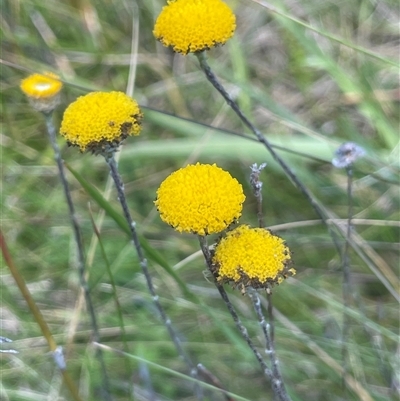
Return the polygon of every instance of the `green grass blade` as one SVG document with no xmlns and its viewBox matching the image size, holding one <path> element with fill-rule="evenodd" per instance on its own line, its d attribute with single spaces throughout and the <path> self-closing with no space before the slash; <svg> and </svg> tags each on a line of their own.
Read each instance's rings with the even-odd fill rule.
<svg viewBox="0 0 400 401">
<path fill-rule="evenodd" d="M 110 203 L 105 199 L 101 193 L 80 174 L 65 162 L 66 167 L 82 186 L 97 204 L 105 211 L 108 216 L 112 218 L 123 231 L 130 237 L 131 233 L 128 224 L 122 215 L 114 209 Z M 143 236 L 139 235 L 140 243 L 149 259 L 163 267 L 168 274 L 175 280 L 183 293 L 187 296 L 191 296 L 191 292 L 182 280 L 160 254 L 152 248 Z"/>
</svg>

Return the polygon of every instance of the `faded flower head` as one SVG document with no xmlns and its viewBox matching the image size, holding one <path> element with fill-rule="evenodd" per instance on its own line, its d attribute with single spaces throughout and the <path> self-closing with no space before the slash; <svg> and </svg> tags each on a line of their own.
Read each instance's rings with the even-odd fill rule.
<svg viewBox="0 0 400 401">
<path fill-rule="evenodd" d="M 365 150 L 360 146 L 352 142 L 346 142 L 341 145 L 335 152 L 335 156 L 332 161 L 333 166 L 337 168 L 347 168 L 351 166 L 355 161 L 365 155 Z"/>
<path fill-rule="evenodd" d="M 189 232 L 204 235 L 220 232 L 240 217 L 245 196 L 241 184 L 227 172 L 215 165 L 197 163 L 196 165 L 189 165 L 173 173 L 164 180 L 157 191 L 157 198 L 155 202 L 162 220 L 180 232 Z"/>
<path fill-rule="evenodd" d="M 50 72 L 46 72 L 42 74 L 33 74 L 21 81 L 20 88 L 24 94 L 28 97 L 30 104 L 37 110 L 46 113 L 53 111 L 57 107 L 60 102 L 60 97 L 59 95 L 63 85 L 58 76 Z"/>
<path fill-rule="evenodd" d="M 267 165 L 267 163 L 263 163 L 258 166 L 255 162 L 250 168 L 251 169 L 250 182 L 251 185 L 253 189 L 254 194 L 258 197 L 260 193 L 262 188 L 262 181 L 260 181 L 259 177 L 262 171 Z"/>
<path fill-rule="evenodd" d="M 214 270 L 217 280 L 223 283 L 230 283 L 243 289 L 247 287 L 270 289 L 274 284 L 279 284 L 286 278 L 295 274 L 296 272 L 294 268 L 290 268 L 291 258 L 290 251 L 283 239 L 264 228 L 252 228 L 247 225 L 242 225 L 227 233 L 219 242 L 215 248 L 212 261 Z"/>
<path fill-rule="evenodd" d="M 170 0 L 166 6 L 164 6 L 156 21 L 153 33 L 156 38 L 166 47 L 171 47 L 176 52 L 184 54 L 198 52 L 209 49 L 217 45 L 222 45 L 233 36 L 236 26 L 236 18 L 229 6 L 220 0 Z"/>
<path fill-rule="evenodd" d="M 133 135 L 139 135 L 141 128 L 141 122 L 143 115 L 136 101 L 122 92 L 93 92 L 79 98 L 68 106 L 64 113 L 60 129 L 60 133 L 71 145 L 78 146 L 82 152 L 88 150 L 96 154 L 103 154 L 115 151 L 123 140 L 127 137 Z"/>
</svg>

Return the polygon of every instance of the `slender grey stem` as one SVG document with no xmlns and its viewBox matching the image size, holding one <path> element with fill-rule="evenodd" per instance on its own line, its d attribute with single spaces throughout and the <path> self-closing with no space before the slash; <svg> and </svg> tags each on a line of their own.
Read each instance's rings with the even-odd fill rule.
<svg viewBox="0 0 400 401">
<path fill-rule="evenodd" d="M 347 178 L 348 178 L 347 183 L 348 211 L 346 238 L 343 254 L 343 283 L 342 287 L 343 305 L 346 310 L 350 305 L 352 293 L 350 271 L 350 261 L 349 252 L 351 236 L 353 212 L 352 180 L 353 174 L 352 166 L 351 164 L 346 168 Z M 347 343 L 349 336 L 350 322 L 347 314 L 343 313 L 342 343 L 343 382 L 343 387 L 345 384 L 344 378 L 347 373 L 348 351 Z"/>
<path fill-rule="evenodd" d="M 251 166 L 250 184 L 251 183 L 253 189 L 253 193 L 256 199 L 257 205 L 257 211 L 259 227 L 261 228 L 264 227 L 264 222 L 262 210 L 262 181 L 260 181 L 259 177 L 262 171 L 266 167 L 266 163 L 264 163 L 259 166 L 258 167 L 256 163 Z M 269 326 L 270 340 L 273 347 L 274 340 L 274 318 L 273 313 L 272 294 L 269 290 L 267 293 L 268 308 Z"/>
<path fill-rule="evenodd" d="M 352 229 L 353 207 L 352 185 L 352 181 L 353 175 L 352 167 L 351 166 L 345 169 L 348 177 L 347 184 L 348 208 L 347 228 L 346 233 L 346 239 L 344 247 L 343 258 L 343 264 L 344 286 L 344 296 L 345 300 L 349 301 L 351 297 L 350 267 L 350 259 L 349 254 L 351 234 Z"/>
<path fill-rule="evenodd" d="M 341 254 L 340 247 L 336 233 L 331 228 L 328 223 L 328 217 L 319 205 L 312 194 L 303 184 L 291 169 L 287 163 L 277 154 L 270 143 L 254 125 L 250 121 L 244 114 L 239 107 L 233 100 L 214 74 L 207 62 L 205 52 L 196 53 L 201 67 L 209 81 L 223 97 L 227 103 L 242 121 L 253 133 L 257 138 L 266 148 L 274 159 L 281 167 L 285 173 L 296 187 L 305 197 L 311 205 L 317 214 L 323 221 L 330 233 L 337 251 L 340 256 Z"/>
<path fill-rule="evenodd" d="M 258 294 L 256 290 L 252 288 L 248 288 L 247 292 L 251 299 L 259 322 L 263 332 L 266 343 L 266 353 L 269 357 L 271 361 L 273 380 L 272 378 L 273 388 L 274 392 L 277 398 L 282 401 L 290 401 L 291 399 L 286 390 L 281 372 L 280 373 L 279 362 L 275 350 L 273 338 L 272 334 L 272 330 L 273 326 L 267 323 L 264 316 L 262 309 L 261 302 Z M 269 294 L 268 307 L 268 312 L 272 311 L 271 294 Z"/>
<path fill-rule="evenodd" d="M 255 288 L 247 287 L 247 293 L 251 299 L 259 322 L 263 332 L 266 344 L 266 353 L 270 358 L 272 367 L 273 383 L 273 389 L 277 398 L 282 401 L 290 401 L 290 398 L 287 393 L 284 384 L 283 378 L 280 371 L 278 359 L 275 351 L 274 340 L 274 320 L 272 300 L 272 295 L 271 290 L 267 292 L 269 324 L 267 323 L 263 313 L 259 296 Z M 259 177 L 262 171 L 266 166 L 266 162 L 258 166 L 254 163 L 251 167 L 250 181 L 257 204 L 257 213 L 259 226 L 260 228 L 264 227 L 264 222 L 262 210 L 262 182 Z"/>
<path fill-rule="evenodd" d="M 353 207 L 352 185 L 353 181 L 353 171 L 351 166 L 345 169 L 348 177 L 347 184 L 348 208 L 348 216 L 345 247 L 344 248 L 344 264 L 343 266 L 344 274 L 347 284 L 350 285 L 350 262 L 349 253 L 351 233 L 352 229 Z"/>
<path fill-rule="evenodd" d="M 262 356 L 256 348 L 249 336 L 247 330 L 241 321 L 233 305 L 230 301 L 226 292 L 223 287 L 216 279 L 213 271 L 211 254 L 210 253 L 207 242 L 207 237 L 198 235 L 198 236 L 201 249 L 203 253 L 208 268 L 213 275 L 215 284 L 217 289 L 226 305 L 234 321 L 242 336 L 255 356 L 261 367 L 266 377 L 272 381 L 273 380 L 273 376 L 272 372 L 266 364 Z"/>
<path fill-rule="evenodd" d="M 271 340 L 272 344 L 274 344 L 275 328 L 275 321 L 273 312 L 272 293 L 273 292 L 268 291 L 267 294 L 267 301 L 268 307 L 267 307 L 269 322 Z"/>
<path fill-rule="evenodd" d="M 260 228 L 264 227 L 264 218 L 262 210 L 262 187 L 263 183 L 260 181 L 259 177 L 262 171 L 266 167 L 266 163 L 264 163 L 259 166 L 257 164 L 253 164 L 250 168 L 251 168 L 250 182 L 253 189 L 253 193 L 256 199 L 257 205 L 257 214 L 259 226 Z"/>
<path fill-rule="evenodd" d="M 170 319 L 169 319 L 159 301 L 159 298 L 156 292 L 148 269 L 147 260 L 144 255 L 136 230 L 136 223 L 132 218 L 126 200 L 123 181 L 118 171 L 118 168 L 113 153 L 104 157 L 109 166 L 112 178 L 113 178 L 117 191 L 119 200 L 123 211 L 124 216 L 129 225 L 131 233 L 131 237 L 138 257 L 141 268 L 146 280 L 147 286 L 152 297 L 155 305 L 161 317 L 162 322 L 166 327 L 173 342 L 178 352 L 190 369 L 190 373 L 192 377 L 197 378 L 198 374 L 197 369 L 183 348 L 180 340 L 173 327 Z"/>
<path fill-rule="evenodd" d="M 89 289 L 85 275 L 85 259 L 83 245 L 83 241 L 80 228 L 77 219 L 67 179 L 65 173 L 59 147 L 56 140 L 56 131 L 52 119 L 52 113 L 44 113 L 49 139 L 54 152 L 54 158 L 56 162 L 67 203 L 75 240 L 78 252 L 78 270 L 80 285 L 84 293 L 85 300 L 91 320 L 91 324 L 93 332 L 93 340 L 96 342 L 100 342 L 100 336 L 94 307 L 91 298 Z M 102 388 L 103 398 L 108 401 L 112 401 L 112 398 L 110 394 L 110 387 L 109 380 L 105 364 L 102 350 L 96 347 L 96 356 L 99 362 L 103 380 L 102 381 Z"/>
</svg>

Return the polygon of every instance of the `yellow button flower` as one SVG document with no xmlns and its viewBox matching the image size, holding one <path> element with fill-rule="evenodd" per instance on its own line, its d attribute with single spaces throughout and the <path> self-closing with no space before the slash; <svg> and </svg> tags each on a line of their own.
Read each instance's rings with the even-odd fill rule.
<svg viewBox="0 0 400 401">
<path fill-rule="evenodd" d="M 273 234 L 269 230 L 262 228 L 252 228 L 246 225 L 242 225 L 227 233 L 216 246 L 213 257 L 213 263 L 217 279 L 221 282 L 230 282 L 243 289 L 248 286 L 255 288 L 270 288 L 275 284 L 279 284 L 287 277 L 295 274 L 295 269 L 289 267 L 291 260 L 290 251 L 283 239 Z"/>
<path fill-rule="evenodd" d="M 122 140 L 131 135 L 139 135 L 141 128 L 140 124 L 143 116 L 137 102 L 122 92 L 93 92 L 78 98 L 75 102 L 71 103 L 65 111 L 63 117 L 60 130 L 60 134 L 72 145 L 79 146 L 81 151 L 89 150 L 97 154 L 115 150 L 118 147 Z"/>
<path fill-rule="evenodd" d="M 171 46 L 175 52 L 186 54 L 192 52 L 198 52 L 209 49 L 216 45 L 223 44 L 232 37 L 236 27 L 236 18 L 229 6 L 220 0 L 171 0 L 163 8 L 156 21 L 153 33 L 156 38 L 166 47 Z"/>
<path fill-rule="evenodd" d="M 43 112 L 49 112 L 55 109 L 59 103 L 59 94 L 63 85 L 58 76 L 50 72 L 46 72 L 43 74 L 33 74 L 21 81 L 20 88 L 28 98 L 32 106 L 36 109 Z"/>
<path fill-rule="evenodd" d="M 226 228 L 233 222 L 240 217 L 245 196 L 241 184 L 228 173 L 215 165 L 197 163 L 196 165 L 189 165 L 173 173 L 164 180 L 157 191 L 157 198 L 155 202 L 162 220 L 170 225 L 180 232 L 184 231 L 204 235 L 220 232 Z"/>
</svg>

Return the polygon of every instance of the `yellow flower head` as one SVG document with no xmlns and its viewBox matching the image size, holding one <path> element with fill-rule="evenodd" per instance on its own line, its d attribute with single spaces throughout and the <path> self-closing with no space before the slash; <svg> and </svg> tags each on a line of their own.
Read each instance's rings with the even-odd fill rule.
<svg viewBox="0 0 400 401">
<path fill-rule="evenodd" d="M 137 102 L 122 92 L 93 92 L 83 96 L 79 97 L 76 101 L 70 104 L 65 111 L 61 125 L 60 132 L 63 137 L 72 145 L 79 146 L 81 151 L 89 150 L 97 154 L 115 150 L 118 147 L 122 140 L 131 135 L 139 135 L 141 128 L 141 120 L 143 116 Z"/>
<path fill-rule="evenodd" d="M 43 74 L 33 74 L 21 81 L 20 88 L 28 98 L 32 106 L 36 109 L 43 112 L 49 112 L 55 109 L 59 103 L 59 94 L 63 85 L 58 76 L 50 72 L 46 72 Z"/>
<path fill-rule="evenodd" d="M 153 33 L 156 38 L 166 47 L 171 46 L 175 52 L 186 54 L 192 52 L 199 52 L 211 48 L 216 45 L 223 44 L 232 37 L 236 27 L 236 18 L 229 6 L 220 0 L 171 0 L 162 10 L 156 21 Z"/>
<path fill-rule="evenodd" d="M 196 165 L 189 165 L 173 173 L 164 180 L 157 191 L 157 199 L 155 203 L 160 213 L 161 219 L 179 231 L 191 232 L 201 235 L 216 233 L 225 229 L 234 221 L 240 217 L 245 196 L 241 184 L 228 173 L 215 165 L 197 163 Z"/>
<path fill-rule="evenodd" d="M 291 260 L 290 251 L 283 239 L 273 234 L 269 230 L 262 228 L 252 228 L 246 225 L 242 225 L 227 233 L 216 246 L 213 256 L 213 263 L 217 279 L 221 282 L 230 282 L 237 286 L 244 288 L 250 286 L 254 288 L 270 288 L 275 284 L 279 284 L 287 277 L 295 274 L 295 269 L 289 267 Z"/>
</svg>

